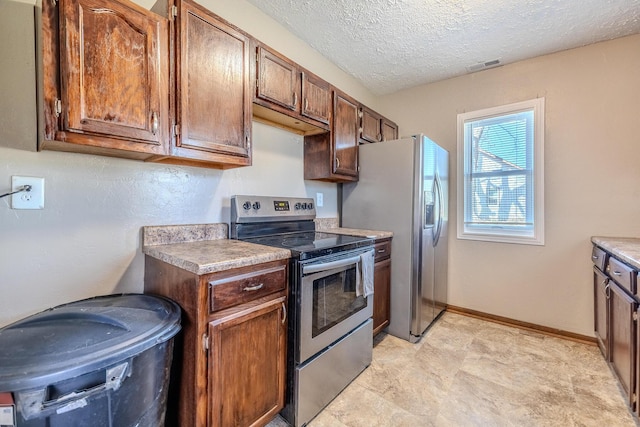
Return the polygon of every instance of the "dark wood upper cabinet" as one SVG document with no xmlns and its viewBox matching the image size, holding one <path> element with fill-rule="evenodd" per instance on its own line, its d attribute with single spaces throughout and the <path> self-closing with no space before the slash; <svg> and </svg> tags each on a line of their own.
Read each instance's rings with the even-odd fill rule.
<svg viewBox="0 0 640 427">
<path fill-rule="evenodd" d="M 253 101 L 256 105 L 253 114 L 256 119 L 263 122 L 285 128 L 304 135 L 310 135 L 325 132 L 329 129 L 331 114 L 331 88 L 328 82 L 321 79 L 280 54 L 261 44 L 256 42 L 255 84 L 256 88 Z"/>
<path fill-rule="evenodd" d="M 350 176 L 357 179 L 358 173 L 358 107 L 357 102 L 345 94 L 334 89 L 334 119 L 332 129 L 334 157 L 335 157 L 333 172 L 336 174 Z"/>
<path fill-rule="evenodd" d="M 178 159 L 188 159 L 224 168 L 251 165 L 251 129 L 250 52 L 250 37 L 194 2 L 183 0 L 177 2 L 176 47 L 176 119 L 174 136 L 172 140 L 171 155 Z M 175 159 L 157 159 L 170 162 Z"/>
<path fill-rule="evenodd" d="M 357 102 L 342 92 L 333 88 L 333 110 L 331 124 L 331 131 L 321 134 L 305 136 L 304 141 L 304 178 L 332 182 L 341 182 L 358 181 L 358 164 L 359 108 Z"/>
<path fill-rule="evenodd" d="M 388 119 L 383 117 L 381 121 L 381 125 L 382 141 L 387 141 L 394 140 L 399 138 L 399 129 L 397 124 L 393 122 Z"/>
<path fill-rule="evenodd" d="M 382 140 L 382 136 L 381 125 L 382 117 L 378 114 L 364 106 L 360 108 L 360 139 L 364 142 L 374 143 Z"/>
<path fill-rule="evenodd" d="M 260 45 L 257 49 L 257 98 L 276 104 L 293 111 L 299 110 L 300 92 L 299 88 L 300 83 L 298 70 L 295 64 L 271 52 Z"/>
<path fill-rule="evenodd" d="M 398 126 L 393 122 L 365 106 L 360 106 L 360 143 L 372 143 L 397 139 L 398 137 Z"/>
<path fill-rule="evenodd" d="M 331 93 L 330 84 L 307 71 L 301 71 L 302 91 L 302 97 L 301 114 L 306 117 L 328 125 L 331 118 Z"/>
<path fill-rule="evenodd" d="M 57 6 L 52 2 L 42 2 L 43 33 L 43 81 L 44 126 L 39 148 L 84 152 L 142 159 L 167 152 L 166 142 L 169 129 L 168 75 L 169 71 L 168 20 L 126 0 L 61 0 Z"/>
<path fill-rule="evenodd" d="M 305 135 L 305 178 L 338 182 L 355 181 L 358 177 L 358 143 L 397 139 L 397 126 L 315 75 L 191 0 L 158 0 L 150 11 L 128 0 L 59 0 L 42 2 L 42 99 L 41 132 L 38 148 L 116 156 L 155 162 L 227 169 L 252 164 L 252 119 Z"/>
</svg>

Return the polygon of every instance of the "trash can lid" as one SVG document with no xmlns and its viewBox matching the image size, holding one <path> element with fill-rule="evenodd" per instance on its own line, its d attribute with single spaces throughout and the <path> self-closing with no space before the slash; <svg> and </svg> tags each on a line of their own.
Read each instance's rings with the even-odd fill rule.
<svg viewBox="0 0 640 427">
<path fill-rule="evenodd" d="M 39 388 L 97 370 L 103 369 L 123 361 L 171 338 L 180 330 L 180 307 L 174 302 L 162 297 L 139 294 L 123 294 L 96 297 L 58 306 L 26 318 L 0 329 L 0 391 L 12 392 Z"/>
</svg>

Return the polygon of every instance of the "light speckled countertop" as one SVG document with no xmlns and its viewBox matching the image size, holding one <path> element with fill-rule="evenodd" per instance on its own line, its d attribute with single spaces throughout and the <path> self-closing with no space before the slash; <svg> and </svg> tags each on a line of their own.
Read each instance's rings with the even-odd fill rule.
<svg viewBox="0 0 640 427">
<path fill-rule="evenodd" d="M 199 275 L 290 258 L 292 253 L 288 250 L 227 239 L 228 233 L 228 224 L 198 224 L 143 227 L 143 253 L 175 266 Z"/>
<path fill-rule="evenodd" d="M 595 236 L 590 239 L 593 243 L 635 268 L 640 270 L 640 238 L 603 237 Z"/>
<path fill-rule="evenodd" d="M 393 237 L 393 233 L 388 231 L 367 230 L 363 229 L 359 229 L 345 228 L 339 227 L 337 228 L 331 228 L 323 230 L 322 231 L 329 233 L 348 235 L 371 238 L 377 240 Z"/>
<path fill-rule="evenodd" d="M 338 218 L 315 218 L 316 230 L 329 233 L 348 235 L 371 238 L 377 240 L 389 238 L 393 238 L 393 233 L 388 231 L 384 231 L 348 228 L 339 227 L 339 223 Z"/>
<path fill-rule="evenodd" d="M 221 239 L 169 244 L 167 245 L 146 246 L 142 249 L 145 254 L 199 275 L 222 271 L 240 267 L 259 264 L 271 261 L 291 258 L 291 254 L 289 250 L 260 245 L 234 240 Z"/>
<path fill-rule="evenodd" d="M 143 253 L 167 263 L 199 275 L 290 258 L 292 254 L 289 250 L 228 239 L 228 225 L 224 223 L 217 224 L 197 224 L 158 226 L 148 226 L 142 228 Z M 337 227 L 337 220 L 328 219 L 317 221 L 317 231 L 366 237 L 376 240 L 393 237 L 392 232 L 343 228 Z"/>
</svg>

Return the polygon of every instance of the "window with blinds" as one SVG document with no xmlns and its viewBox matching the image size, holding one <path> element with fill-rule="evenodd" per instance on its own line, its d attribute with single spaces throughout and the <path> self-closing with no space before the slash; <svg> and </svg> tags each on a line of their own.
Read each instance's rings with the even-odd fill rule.
<svg viewBox="0 0 640 427">
<path fill-rule="evenodd" d="M 458 115 L 458 238 L 513 243 L 544 244 L 543 212 L 543 116 L 544 98 Z"/>
</svg>

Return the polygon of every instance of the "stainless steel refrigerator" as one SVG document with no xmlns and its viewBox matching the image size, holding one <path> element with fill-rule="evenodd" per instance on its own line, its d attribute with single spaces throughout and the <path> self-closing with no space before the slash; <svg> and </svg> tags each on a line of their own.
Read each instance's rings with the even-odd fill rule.
<svg viewBox="0 0 640 427">
<path fill-rule="evenodd" d="M 448 204 L 448 152 L 424 135 L 359 146 L 359 182 L 344 184 L 342 190 L 341 221 L 342 227 L 389 231 L 393 232 L 391 256 L 391 307 L 389 333 L 412 342 L 418 341 L 425 331 L 446 307 L 447 302 Z"/>
</svg>

